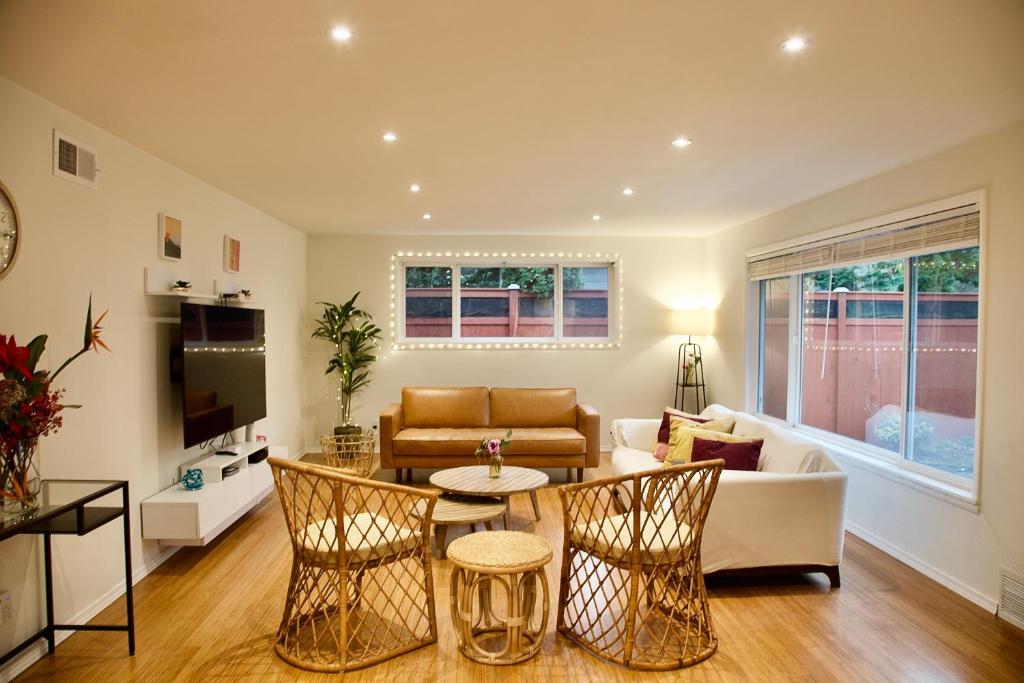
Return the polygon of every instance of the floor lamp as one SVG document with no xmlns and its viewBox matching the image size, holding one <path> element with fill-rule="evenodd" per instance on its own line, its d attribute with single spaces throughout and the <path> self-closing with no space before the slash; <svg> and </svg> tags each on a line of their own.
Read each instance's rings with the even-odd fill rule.
<svg viewBox="0 0 1024 683">
<path fill-rule="evenodd" d="M 708 308 L 675 310 L 672 330 L 677 334 L 686 336 L 686 340 L 678 348 L 673 407 L 681 410 L 685 409 L 686 390 L 692 388 L 695 396 L 695 413 L 701 412 L 707 405 L 705 381 L 701 346 L 693 341 L 693 337 L 702 337 L 711 334 L 713 326 L 713 314 Z"/>
</svg>

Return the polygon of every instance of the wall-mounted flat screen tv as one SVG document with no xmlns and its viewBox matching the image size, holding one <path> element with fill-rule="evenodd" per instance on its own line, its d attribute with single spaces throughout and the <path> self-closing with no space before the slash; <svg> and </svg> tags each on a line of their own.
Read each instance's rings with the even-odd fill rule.
<svg viewBox="0 0 1024 683">
<path fill-rule="evenodd" d="M 240 307 L 181 303 L 181 313 L 184 447 L 188 447 L 207 441 L 266 417 L 266 391 L 264 310 Z"/>
</svg>

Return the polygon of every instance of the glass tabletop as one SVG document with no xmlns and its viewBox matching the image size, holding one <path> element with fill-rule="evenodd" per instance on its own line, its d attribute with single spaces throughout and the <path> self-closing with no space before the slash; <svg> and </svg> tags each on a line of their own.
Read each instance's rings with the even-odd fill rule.
<svg viewBox="0 0 1024 683">
<path fill-rule="evenodd" d="M 31 526 L 55 517 L 80 506 L 85 506 L 118 490 L 126 482 L 114 480 L 93 480 L 45 479 L 40 482 L 39 507 L 33 511 L 20 516 L 12 517 L 0 516 L 0 540 L 10 537 Z M 121 507 L 122 501 L 118 500 L 109 504 L 117 507 Z"/>
</svg>

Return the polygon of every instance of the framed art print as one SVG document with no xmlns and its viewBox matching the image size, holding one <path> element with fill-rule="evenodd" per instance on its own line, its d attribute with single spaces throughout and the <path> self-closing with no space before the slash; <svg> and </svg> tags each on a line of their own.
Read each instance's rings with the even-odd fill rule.
<svg viewBox="0 0 1024 683">
<path fill-rule="evenodd" d="M 238 273 L 240 270 L 240 241 L 225 234 L 224 239 L 224 271 L 231 273 Z"/>
<path fill-rule="evenodd" d="M 160 213 L 158 223 L 159 257 L 170 260 L 180 261 L 182 257 L 182 220 Z"/>
</svg>

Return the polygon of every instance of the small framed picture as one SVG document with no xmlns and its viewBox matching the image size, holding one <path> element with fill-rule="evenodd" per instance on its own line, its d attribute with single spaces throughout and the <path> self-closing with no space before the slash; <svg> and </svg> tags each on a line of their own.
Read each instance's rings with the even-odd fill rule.
<svg viewBox="0 0 1024 683">
<path fill-rule="evenodd" d="M 181 220 L 161 213 L 158 217 L 159 256 L 164 259 L 178 261 L 182 260 L 182 224 Z"/>
<path fill-rule="evenodd" d="M 238 273 L 240 270 L 240 241 L 225 234 L 224 239 L 224 271 L 231 273 Z"/>
</svg>

